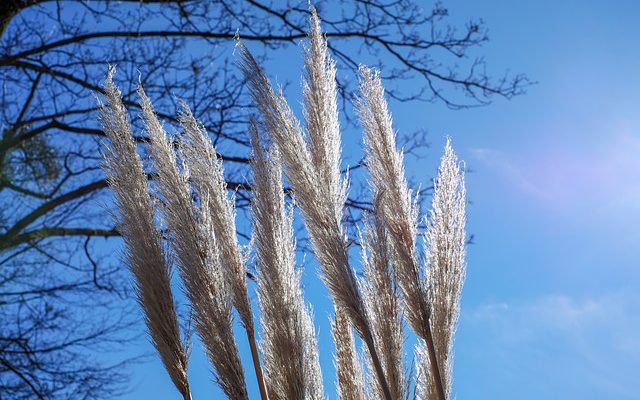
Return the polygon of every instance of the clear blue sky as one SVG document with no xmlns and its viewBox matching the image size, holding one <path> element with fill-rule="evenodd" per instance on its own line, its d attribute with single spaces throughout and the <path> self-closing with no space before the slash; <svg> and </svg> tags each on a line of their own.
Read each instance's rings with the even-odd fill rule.
<svg viewBox="0 0 640 400">
<path fill-rule="evenodd" d="M 475 244 L 469 247 L 468 271 L 460 323 L 456 339 L 455 392 L 460 399 L 637 399 L 640 392 L 640 313 L 640 123 L 640 1 L 477 1 L 449 0 L 445 3 L 454 19 L 463 22 L 472 17 L 482 17 L 489 28 L 491 41 L 480 50 L 496 74 L 508 68 L 538 81 L 526 94 L 511 101 L 498 99 L 489 107 L 452 112 L 440 104 L 390 104 L 399 132 L 428 129 L 431 146 L 422 160 L 409 159 L 408 172 L 416 181 L 428 183 L 434 173 L 446 133 L 452 136 L 455 148 L 473 172 L 467 175 L 469 200 L 469 231 L 475 235 Z M 308 298 L 314 305 L 328 396 L 335 398 L 328 317 L 331 307 L 314 273 L 315 263 L 308 261 L 304 278 Z M 148 362 L 132 367 L 134 391 L 120 399 L 178 399 L 158 360 L 153 356 Z M 193 352 L 190 375 L 195 399 L 221 398 L 211 379 L 210 369 L 197 346 Z M 293 67 L 279 66 L 278 79 L 299 82 L 299 63 Z M 347 139 L 344 153 L 359 155 L 358 140 Z M 248 369 L 247 378 L 255 398 L 254 373 Z M 296 49 L 291 50 L 291 58 L 300 59 Z M 249 366 L 248 351 L 242 352 Z"/>
</svg>

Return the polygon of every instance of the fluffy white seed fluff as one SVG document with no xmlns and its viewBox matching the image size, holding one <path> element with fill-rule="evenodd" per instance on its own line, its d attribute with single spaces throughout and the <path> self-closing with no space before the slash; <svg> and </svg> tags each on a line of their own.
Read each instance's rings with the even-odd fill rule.
<svg viewBox="0 0 640 400">
<path fill-rule="evenodd" d="M 466 273 L 465 257 L 466 191 L 464 181 L 464 172 L 452 147 L 450 139 L 448 138 L 434 185 L 434 191 L 426 235 L 426 247 L 428 298 L 431 305 L 431 322 L 434 344 L 442 375 L 444 389 L 447 398 L 451 398 L 451 392 L 453 361 L 453 343 L 460 307 L 461 293 Z M 435 392 L 434 382 L 431 382 L 432 374 L 426 374 L 427 382 L 424 386 L 428 392 L 425 398 L 432 399 Z"/>
<path fill-rule="evenodd" d="M 368 306 L 377 349 L 379 349 L 381 359 L 390 388 L 394 399 L 405 399 L 407 391 L 407 382 L 405 378 L 403 363 L 403 345 L 404 341 L 402 313 L 399 293 L 391 264 L 391 260 L 386 231 L 380 217 L 375 214 L 379 209 L 378 202 L 374 200 L 374 214 L 365 223 L 365 227 L 360 236 L 365 279 L 364 290 L 365 299 Z M 379 390 L 379 386 L 375 386 Z M 379 393 L 378 397 L 382 397 Z"/>
<path fill-rule="evenodd" d="M 197 207 L 193 202 L 186 168 L 180 171 L 173 147 L 154 111 L 150 100 L 140 87 L 139 92 L 146 130 L 150 139 L 152 156 L 157 175 L 156 182 L 159 193 L 164 203 L 162 210 L 171 236 L 171 242 L 177 257 L 179 267 L 189 299 L 193 308 L 196 326 L 210 360 L 214 368 L 217 381 L 227 396 L 232 399 L 243 400 L 248 399 L 243 369 L 239 357 L 232 326 L 233 321 L 231 296 L 227 285 L 222 261 L 223 255 L 219 250 L 218 238 L 215 223 L 209 208 L 205 206 Z M 207 204 L 209 193 L 204 193 L 201 202 Z"/>
<path fill-rule="evenodd" d="M 396 136 L 392 126 L 392 119 L 388 109 L 380 76 L 366 67 L 361 67 L 360 94 L 357 104 L 357 108 L 365 134 L 366 163 L 371 176 L 371 185 L 377 200 L 378 214 L 385 227 L 392 252 L 394 270 L 405 301 L 406 318 L 416 333 L 423 337 L 428 324 L 429 308 L 427 301 L 426 288 L 422 280 L 416 252 L 418 210 L 413 196 L 408 186 L 404 172 L 402 152 L 396 150 Z"/>
<path fill-rule="evenodd" d="M 234 199 L 227 196 L 227 188 L 222 163 L 217 157 L 216 152 L 204 128 L 194 117 L 188 106 L 183 103 L 179 119 L 186 135 L 186 140 L 181 142 L 181 150 L 186 163 L 189 167 L 190 177 L 198 193 L 207 194 L 208 201 L 202 207 L 208 207 L 220 249 L 222 265 L 228 276 L 228 281 L 234 295 L 234 304 L 247 331 L 253 331 L 253 317 L 247 291 L 246 272 L 246 261 L 238 243 L 236 231 Z"/>
<path fill-rule="evenodd" d="M 362 367 L 358 358 L 355 342 L 350 322 L 347 313 L 343 310 L 336 308 L 335 313 L 335 317 L 332 323 L 332 333 L 336 349 L 334 360 L 337 373 L 337 381 L 336 383 L 339 400 L 363 400 L 367 398 L 364 385 L 365 379 Z"/>
<path fill-rule="evenodd" d="M 141 160 L 137 152 L 126 110 L 123 104 L 120 92 L 113 82 L 114 68 L 110 68 L 104 87 L 104 93 L 108 103 L 100 105 L 100 122 L 111 143 L 105 147 L 104 168 L 115 197 L 115 204 L 120 213 L 116 219 L 119 231 L 125 243 L 125 258 L 135 278 L 136 292 L 152 340 L 173 383 L 185 399 L 190 399 L 189 385 L 187 378 L 187 351 L 181 340 L 173 295 L 170 286 L 170 265 L 164 252 L 161 233 L 154 224 L 154 206 L 148 192 L 148 182 Z"/>
<path fill-rule="evenodd" d="M 250 127 L 252 135 L 253 155 L 252 165 L 254 176 L 252 209 L 253 213 L 253 238 L 256 248 L 258 267 L 258 289 L 263 337 L 262 346 L 265 368 L 265 376 L 270 400 L 302 399 L 317 400 L 324 399 L 324 394 L 316 338 L 311 314 L 305 305 L 300 282 L 300 270 L 295 268 L 295 244 L 292 223 L 293 216 L 292 209 L 287 210 L 284 199 L 279 155 L 275 149 L 267 153 L 261 146 L 255 121 L 252 121 Z"/>
<path fill-rule="evenodd" d="M 305 87 L 323 92 L 323 95 L 307 93 L 305 97 L 305 115 L 312 119 L 306 123 L 309 129 L 307 141 L 300 124 L 282 95 L 275 93 L 266 75 L 245 46 L 239 43 L 241 58 L 240 66 L 249 84 L 251 94 L 264 119 L 264 126 L 281 154 L 284 171 L 293 189 L 311 239 L 315 254 L 322 268 L 322 277 L 337 307 L 345 310 L 369 350 L 386 398 L 391 398 L 375 345 L 367 311 L 356 276 L 349 263 L 347 252 L 348 242 L 342 227 L 342 210 L 344 206 L 346 187 L 339 177 L 340 147 L 337 117 L 337 109 L 332 101 L 336 98 L 335 85 L 335 68 L 327 51 L 326 43 L 320 32 L 316 12 L 312 9 L 311 49 L 307 53 Z M 314 151 L 320 151 L 326 157 L 319 157 Z"/>
</svg>

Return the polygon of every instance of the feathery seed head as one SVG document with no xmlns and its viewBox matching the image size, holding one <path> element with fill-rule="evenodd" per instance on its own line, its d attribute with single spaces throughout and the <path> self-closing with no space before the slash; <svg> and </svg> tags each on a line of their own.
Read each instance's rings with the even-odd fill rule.
<svg viewBox="0 0 640 400">
<path fill-rule="evenodd" d="M 466 272 L 465 257 L 466 191 L 464 181 L 464 173 L 448 137 L 434 186 L 434 191 L 431 210 L 426 233 L 426 246 L 428 297 L 432 307 L 431 322 L 435 350 L 440 362 L 443 379 L 443 384 L 447 397 L 450 397 L 453 362 L 453 339 L 459 314 L 461 293 Z"/>
<path fill-rule="evenodd" d="M 319 19 L 316 10 L 312 6 L 310 22 L 311 28 L 309 35 L 310 44 L 305 52 L 305 76 L 303 81 L 304 113 L 309 139 L 309 146 L 313 165 L 317 172 L 317 177 L 320 181 L 316 183 L 322 190 L 327 190 L 325 197 L 335 199 L 334 206 L 335 219 L 341 224 L 343 204 L 346 199 L 346 180 L 344 184 L 340 177 L 340 154 L 341 150 L 340 129 L 338 114 L 335 61 L 329 55 L 327 42 L 322 35 Z"/>
<path fill-rule="evenodd" d="M 415 332 L 423 338 L 425 335 L 425 329 L 428 325 L 429 309 L 426 299 L 426 290 L 422 281 L 416 254 L 417 225 L 418 209 L 405 178 L 402 153 L 396 149 L 396 136 L 393 130 L 391 116 L 388 110 L 380 75 L 362 65 L 360 69 L 361 75 L 360 86 L 361 96 L 357 102 L 357 108 L 365 134 L 366 161 L 371 177 L 372 188 L 377 201 L 378 214 L 385 227 L 392 252 L 393 264 L 406 307 L 406 317 Z"/>
<path fill-rule="evenodd" d="M 359 332 L 363 333 L 369 331 L 366 313 L 356 278 L 348 262 L 345 237 L 341 225 L 341 210 L 344 204 L 344 189 L 338 180 L 325 176 L 325 171 L 335 171 L 336 165 L 319 168 L 315 167 L 311 150 L 313 146 L 336 145 L 335 140 L 314 140 L 311 134 L 311 144 L 305 140 L 301 126 L 282 94 L 276 95 L 265 73 L 244 45 L 240 42 L 241 57 L 240 66 L 248 80 L 252 96 L 264 119 L 264 125 L 281 155 L 285 173 L 290 181 L 312 240 L 314 251 L 322 266 L 323 278 L 334 300 L 347 310 Z M 312 113 L 320 118 L 318 126 L 333 126 L 326 118 L 330 114 L 318 109 L 325 106 L 312 101 L 306 104 L 308 114 Z M 324 82 L 314 82 L 313 85 L 334 90 L 336 87 Z M 328 74 L 312 74 L 308 72 L 308 77 L 314 77 L 321 80 L 328 80 Z M 314 66 L 321 71 L 325 71 L 326 64 Z M 322 182 L 333 182 L 334 187 L 328 188 Z M 320 59 L 312 59 L 308 62 L 321 63 Z M 328 93 L 327 98 L 334 98 L 336 93 Z M 318 132 L 318 137 L 324 133 L 324 128 Z M 333 162 L 340 161 L 338 156 Z M 339 154 L 339 142 L 336 150 Z"/>
<path fill-rule="evenodd" d="M 154 224 L 154 207 L 148 192 L 147 177 L 136 148 L 126 110 L 123 104 L 120 92 L 113 82 L 114 67 L 109 69 L 104 88 L 104 93 L 109 103 L 100 105 L 100 120 L 110 143 L 105 149 L 104 158 L 104 167 L 110 186 L 114 192 L 116 205 L 120 212 L 120 216 L 116 218 L 119 230 L 125 243 L 125 258 L 134 276 L 137 297 L 145 316 L 145 320 L 152 340 L 173 383 L 186 400 L 190 395 L 187 374 L 187 351 L 180 337 L 179 326 L 173 296 L 170 285 L 170 265 L 164 252 L 161 233 Z"/>
<path fill-rule="evenodd" d="M 244 400 L 248 398 L 243 370 L 239 357 L 232 327 L 232 305 L 222 269 L 222 256 L 214 218 L 207 207 L 209 196 L 208 192 L 200 193 L 203 204 L 199 209 L 193 201 L 189 182 L 186 175 L 180 171 L 173 147 L 155 113 L 150 100 L 143 91 L 141 87 L 139 91 L 146 129 L 150 137 L 151 151 L 157 175 L 156 181 L 158 190 L 164 201 L 162 210 L 171 236 L 171 242 L 176 254 L 179 268 L 194 314 L 195 324 L 216 374 L 216 380 L 230 399 Z M 192 168 L 193 164 L 186 163 Z"/>
<path fill-rule="evenodd" d="M 365 219 L 365 228 L 360 234 L 360 242 L 362 246 L 362 256 L 365 280 L 364 287 L 365 302 L 368 308 L 375 340 L 390 388 L 393 398 L 402 399 L 406 398 L 406 383 L 403 367 L 403 345 L 404 341 L 402 315 L 399 293 L 391 265 L 391 259 L 388 246 L 388 238 L 380 216 L 376 215 L 379 211 L 378 201 L 374 199 L 374 213 L 369 219 Z M 376 386 L 379 392 L 380 387 Z M 382 397 L 380 392 L 378 397 Z"/>
<path fill-rule="evenodd" d="M 186 136 L 185 140 L 181 142 L 181 148 L 185 161 L 189 168 L 190 176 L 196 190 L 201 196 L 206 193 L 208 197 L 207 203 L 203 203 L 203 207 L 208 207 L 222 256 L 221 259 L 233 295 L 235 307 L 239 314 L 243 324 L 247 329 L 253 331 L 253 317 L 247 292 L 246 273 L 246 262 L 236 236 L 235 208 L 233 199 L 228 197 L 222 162 L 218 159 L 217 154 L 204 128 L 195 118 L 187 105 L 182 102 L 182 109 L 179 115 L 179 121 L 185 132 Z"/>
<path fill-rule="evenodd" d="M 251 120 L 250 126 L 254 156 L 252 164 L 254 173 L 254 198 L 252 202 L 254 231 L 253 236 L 256 246 L 259 269 L 258 280 L 258 289 L 263 335 L 262 347 L 265 365 L 265 374 L 271 400 L 296 398 L 320 400 L 324 398 L 317 345 L 311 314 L 305 305 L 300 282 L 300 272 L 295 267 L 295 245 L 292 226 L 292 210 L 287 210 L 284 203 L 279 155 L 275 149 L 266 153 L 261 145 L 255 120 Z"/>
<path fill-rule="evenodd" d="M 366 392 L 364 386 L 364 374 L 360 362 L 358 358 L 350 321 L 348 314 L 343 310 L 336 308 L 335 313 L 335 318 L 332 322 L 332 333 L 336 349 L 334 361 L 338 377 L 337 384 L 338 398 L 342 400 L 364 400 Z"/>
</svg>

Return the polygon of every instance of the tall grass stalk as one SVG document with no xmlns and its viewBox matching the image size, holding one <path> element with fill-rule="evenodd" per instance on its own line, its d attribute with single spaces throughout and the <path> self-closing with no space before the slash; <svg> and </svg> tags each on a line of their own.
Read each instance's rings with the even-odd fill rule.
<svg viewBox="0 0 640 400">
<path fill-rule="evenodd" d="M 249 299 L 247 284 L 247 272 L 246 259 L 241 250 L 239 245 L 236 232 L 234 199 L 227 196 L 227 190 L 222 163 L 217 157 L 216 152 L 204 128 L 194 117 L 188 106 L 184 102 L 179 116 L 179 120 L 186 136 L 181 147 L 185 163 L 188 166 L 195 189 L 202 197 L 202 207 L 208 210 L 219 247 L 221 267 L 225 272 L 235 308 L 239 315 L 246 332 L 251 351 L 253 364 L 261 396 L 263 400 L 268 398 L 260 360 L 251 305 Z"/>
<path fill-rule="evenodd" d="M 252 140 L 254 181 L 253 220 L 254 229 L 253 238 L 255 244 L 259 269 L 258 274 L 258 291 L 263 335 L 262 346 L 264 358 L 267 384 L 270 400 L 305 399 L 322 400 L 324 396 L 317 344 L 311 313 L 305 305 L 300 281 L 300 270 L 295 268 L 295 244 L 293 234 L 293 209 L 286 210 L 281 175 L 280 157 L 276 149 L 265 151 L 261 145 L 255 120 L 251 120 L 250 127 Z"/>
<path fill-rule="evenodd" d="M 171 236 L 173 246 L 190 302 L 194 310 L 195 322 L 212 364 L 216 372 L 216 379 L 229 398 L 241 400 L 248 399 L 243 369 L 239 357 L 232 327 L 232 312 L 228 283 L 222 278 L 226 275 L 224 271 L 223 255 L 220 249 L 220 234 L 211 211 L 206 205 L 212 194 L 208 192 L 201 193 L 201 207 L 197 207 L 192 199 L 187 166 L 180 170 L 172 142 L 168 138 L 153 109 L 150 100 L 140 87 L 139 92 L 146 130 L 150 139 L 152 155 L 157 176 L 155 182 L 164 203 L 162 210 Z"/>
<path fill-rule="evenodd" d="M 446 398 L 451 398 L 451 390 L 453 374 L 453 339 L 460 309 L 461 292 L 466 272 L 465 258 L 466 192 L 463 170 L 448 138 L 434 184 L 434 191 L 426 235 L 426 275 L 428 300 L 431 305 L 431 322 L 435 352 L 441 367 L 443 383 Z M 422 375 L 426 380 L 426 385 L 420 385 L 424 400 L 433 398 L 437 389 L 433 374 L 427 373 Z"/>
<path fill-rule="evenodd" d="M 431 210 L 426 220 L 425 261 L 418 257 L 418 199 L 406 182 L 402 150 L 397 150 L 396 137 L 379 73 L 362 66 L 360 70 L 360 94 L 356 106 L 365 134 L 364 144 L 373 202 L 360 234 L 363 274 L 359 278 L 352 266 L 343 215 L 348 183 L 341 173 L 341 143 L 336 90 L 336 69 L 316 11 L 312 9 L 303 83 L 304 125 L 300 123 L 281 93 L 277 93 L 247 48 L 240 42 L 240 65 L 262 120 L 249 120 L 253 152 L 252 213 L 253 234 L 251 243 L 255 246 L 259 319 L 262 335 L 258 342 L 247 280 L 248 253 L 241 249 L 236 232 L 234 200 L 227 192 L 222 163 L 206 132 L 185 103 L 177 116 L 184 135 L 176 142 L 167 135 L 143 89 L 139 87 L 140 104 L 152 160 L 155 196 L 159 199 L 160 211 L 203 347 L 213 367 L 216 381 L 228 399 L 248 400 L 247 385 L 234 334 L 234 308 L 247 336 L 261 399 L 293 399 L 316 400 L 325 399 L 316 333 L 310 307 L 305 303 L 300 270 L 296 267 L 292 204 L 299 207 L 335 311 L 331 332 L 336 346 L 337 393 L 341 400 L 371 399 L 402 400 L 410 398 L 413 387 L 419 399 L 452 399 L 453 339 L 460 309 L 460 297 L 465 274 L 465 191 L 463 170 L 448 139 L 438 171 Z M 137 293 L 153 342 L 173 382 L 184 399 L 191 399 L 187 377 L 187 347 L 181 338 L 170 282 L 170 265 L 163 244 L 148 183 L 118 89 L 112 82 L 114 69 L 109 70 L 105 87 L 106 105 L 101 105 L 101 120 L 111 144 L 105 150 L 105 168 L 120 213 L 116 220 L 124 239 L 126 260 L 135 278 Z M 416 352 L 418 376 L 405 367 L 405 319 L 420 342 Z M 287 207 L 283 187 L 283 174 L 291 185 L 293 202 Z M 367 349 L 363 357 L 358 356 L 359 349 Z"/>
<path fill-rule="evenodd" d="M 316 254 L 322 268 L 322 277 L 337 307 L 344 309 L 368 349 L 380 384 L 387 400 L 392 400 L 391 394 L 374 341 L 373 333 L 359 284 L 349 261 L 347 252 L 348 241 L 342 227 L 342 212 L 346 196 L 347 183 L 340 178 L 340 138 L 336 96 L 335 65 L 327 51 L 326 40 L 322 37 L 317 13 L 312 9 L 310 40 L 311 44 L 305 57 L 304 105 L 307 118 L 308 140 L 304 136 L 302 127 L 282 94 L 276 94 L 265 73 L 244 45 L 239 43 L 241 58 L 240 66 L 249 84 L 252 97 L 263 116 L 266 129 L 282 155 L 284 170 L 293 188 Z"/>
<path fill-rule="evenodd" d="M 365 67 L 360 67 L 361 76 L 360 85 L 361 96 L 358 100 L 357 107 L 365 134 L 366 161 L 370 174 L 373 191 L 377 198 L 379 215 L 390 242 L 391 256 L 397 280 L 403 294 L 407 319 L 416 334 L 425 341 L 429 373 L 431 374 L 435 398 L 443 400 L 449 397 L 445 389 L 444 379 L 432 332 L 431 312 L 436 302 L 443 301 L 440 296 L 448 296 L 450 293 L 440 293 L 435 297 L 429 297 L 423 270 L 420 266 L 417 255 L 418 214 L 417 199 L 410 191 L 404 173 L 403 153 L 396 149 L 396 136 L 392 126 L 392 118 L 388 110 L 380 75 Z M 444 269 L 443 273 L 450 273 Z"/>
<path fill-rule="evenodd" d="M 122 101 L 120 92 L 113 82 L 114 68 L 110 68 L 104 86 L 104 92 L 108 103 L 100 105 L 100 121 L 111 144 L 105 147 L 104 158 L 104 169 L 114 194 L 116 206 L 120 211 L 120 215 L 115 217 L 119 231 L 125 243 L 125 258 L 135 278 L 136 293 L 153 343 L 173 383 L 185 400 L 191 400 L 187 374 L 188 351 L 181 339 L 174 299 L 170 285 L 170 265 L 164 250 L 161 233 L 154 224 L 154 205 L 148 192 L 147 178 L 134 141 L 127 113 Z"/>
</svg>

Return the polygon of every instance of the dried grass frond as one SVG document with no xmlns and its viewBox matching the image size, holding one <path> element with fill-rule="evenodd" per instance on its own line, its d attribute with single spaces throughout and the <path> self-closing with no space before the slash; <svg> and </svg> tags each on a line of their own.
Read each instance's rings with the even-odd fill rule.
<svg viewBox="0 0 640 400">
<path fill-rule="evenodd" d="M 194 187 L 203 199 L 202 207 L 208 208 L 212 224 L 217 239 L 223 271 L 228 271 L 225 275 L 233 297 L 233 303 L 239 315 L 246 332 L 250 347 L 254 369 L 262 399 L 268 399 L 258 349 L 252 311 L 248 294 L 246 259 L 241 250 L 237 237 L 235 219 L 235 203 L 234 198 L 228 196 L 222 161 L 218 159 L 216 151 L 203 125 L 196 120 L 187 104 L 183 102 L 178 118 L 181 125 L 185 131 L 186 137 L 181 143 L 182 154 L 189 169 Z"/>
<path fill-rule="evenodd" d="M 278 95 L 274 92 L 264 72 L 244 45 L 240 43 L 242 58 L 240 65 L 249 83 L 252 96 L 263 116 L 266 130 L 272 138 L 281 155 L 285 172 L 293 188 L 297 203 L 301 210 L 314 247 L 314 251 L 322 266 L 323 278 L 335 302 L 347 311 L 359 332 L 369 331 L 366 313 L 355 275 L 348 262 L 346 238 L 343 231 L 340 218 L 333 218 L 336 208 L 343 208 L 342 199 L 331 195 L 339 191 L 326 189 L 318 183 L 328 180 L 320 175 L 322 169 L 315 169 L 309 144 L 305 140 L 301 126 L 282 94 Z"/>
<path fill-rule="evenodd" d="M 365 134 L 366 163 L 371 176 L 371 183 L 374 194 L 377 198 L 379 218 L 385 226 L 392 251 L 395 272 L 406 304 L 406 317 L 415 332 L 424 337 L 424 331 L 428 324 L 429 310 L 426 293 L 426 288 L 421 278 L 416 252 L 418 209 L 405 177 L 402 152 L 396 150 L 396 136 L 393 130 L 391 116 L 388 109 L 380 76 L 366 67 L 360 67 L 361 77 L 360 84 L 361 96 L 357 102 L 357 108 Z"/>
<path fill-rule="evenodd" d="M 385 226 L 391 247 L 395 273 L 403 295 L 407 320 L 418 336 L 424 340 L 428 351 L 429 370 L 435 384 L 437 399 L 445 400 L 447 394 L 437 352 L 434 343 L 430 318 L 432 306 L 423 277 L 425 272 L 419 266 L 416 251 L 418 208 L 405 178 L 402 152 L 396 149 L 396 136 L 392 126 L 392 118 L 388 110 L 380 75 L 364 66 L 360 68 L 361 76 L 360 84 L 361 96 L 358 100 L 357 107 L 365 133 L 366 158 L 374 194 L 378 199 L 380 216 Z"/>
<path fill-rule="evenodd" d="M 309 128 L 316 130 L 309 134 L 310 141 L 306 140 L 301 126 L 283 95 L 275 93 L 265 73 L 243 44 L 239 42 L 241 57 L 240 66 L 249 84 L 251 94 L 264 119 L 265 128 L 275 143 L 282 157 L 285 173 L 290 182 L 303 215 L 315 254 L 322 266 L 322 278 L 328 288 L 336 307 L 344 309 L 369 350 L 386 398 L 391 397 L 377 352 L 367 312 L 357 279 L 349 263 L 347 251 L 348 243 L 342 225 L 342 209 L 344 205 L 346 189 L 339 177 L 339 142 L 334 131 L 337 127 L 332 105 L 318 104 L 318 96 L 306 96 L 305 101 L 305 114 L 317 120 L 309 122 Z M 335 82 L 326 82 L 334 77 L 333 66 L 325 47 L 314 49 L 314 44 L 323 43 L 315 10 L 312 9 L 311 54 L 318 53 L 323 57 L 308 56 L 306 64 L 312 65 L 312 71 L 306 71 L 307 87 L 326 91 L 322 98 L 325 103 L 336 97 Z M 312 152 L 319 148 L 324 150 L 325 158 L 316 157 Z"/>
<path fill-rule="evenodd" d="M 334 203 L 335 209 L 333 214 L 339 223 L 342 219 L 343 208 L 347 193 L 347 181 L 341 178 L 340 164 L 341 142 L 337 100 L 336 73 L 335 63 L 328 51 L 327 41 L 323 38 L 319 18 L 316 11 L 313 7 L 311 13 L 309 39 L 310 44 L 306 50 L 304 59 L 305 75 L 303 80 L 304 114 L 309 140 L 309 149 L 313 166 L 316 170 L 317 181 L 316 185 L 327 191 L 324 196 L 329 199 L 335 199 Z"/>
<path fill-rule="evenodd" d="M 235 217 L 235 200 L 227 195 L 227 189 L 222 162 L 217 158 L 217 154 L 205 129 L 195 118 L 186 103 L 182 103 L 182 107 L 179 117 L 179 121 L 187 137 L 181 143 L 181 150 L 186 163 L 189 167 L 190 177 L 198 193 L 208 194 L 208 202 L 202 205 L 208 207 L 211 215 L 222 257 L 223 268 L 229 272 L 229 283 L 233 291 L 234 305 L 246 329 L 253 331 L 254 322 L 247 289 L 246 275 L 247 271 L 245 259 L 237 239 Z"/>
<path fill-rule="evenodd" d="M 354 337 L 352 331 L 350 319 L 346 311 L 336 308 L 335 313 L 335 318 L 332 322 L 332 334 L 336 348 L 335 359 L 334 361 L 338 377 L 337 384 L 338 398 L 341 400 L 363 400 L 367 398 L 364 386 L 365 379 L 361 364 L 358 359 Z"/>
<path fill-rule="evenodd" d="M 125 259 L 135 278 L 135 289 L 153 343 L 173 383 L 185 399 L 191 398 L 187 376 L 188 352 L 181 338 L 174 300 L 170 285 L 170 266 L 163 248 L 161 232 L 154 225 L 154 205 L 149 195 L 147 178 L 134 141 L 126 109 L 123 104 L 120 91 L 113 82 L 114 68 L 110 68 L 104 84 L 104 94 L 108 102 L 100 105 L 100 120 L 103 128 L 111 143 L 105 147 L 104 158 L 104 169 L 115 196 L 115 203 L 120 214 L 116 219 L 119 231 L 125 243 Z"/>
<path fill-rule="evenodd" d="M 461 294 L 466 272 L 465 257 L 466 192 L 464 180 L 464 172 L 452 147 L 451 140 L 447 139 L 445 148 L 434 184 L 434 191 L 426 235 L 426 248 L 428 293 L 428 299 L 431 306 L 431 324 L 435 349 L 441 370 L 446 397 L 451 398 L 453 359 L 453 340 L 459 315 Z M 431 394 L 432 385 L 428 385 Z"/>
<path fill-rule="evenodd" d="M 368 306 L 377 349 L 379 349 L 381 361 L 394 399 L 406 399 L 408 394 L 403 364 L 403 346 L 404 340 L 402 315 L 399 292 L 395 281 L 389 253 L 387 233 L 380 217 L 375 214 L 380 208 L 374 200 L 374 213 L 369 220 L 365 220 L 365 226 L 360 235 L 360 241 L 362 245 L 362 256 L 365 280 L 364 291 L 365 299 Z"/>
<path fill-rule="evenodd" d="M 279 155 L 274 148 L 267 154 L 260 144 L 256 122 L 252 120 L 250 126 L 252 136 L 254 184 L 253 188 L 254 198 L 252 202 L 254 231 L 253 238 L 256 247 L 258 266 L 258 291 L 263 335 L 262 346 L 265 368 L 265 374 L 270 400 L 303 399 L 322 400 L 324 396 L 317 344 L 312 317 L 304 302 L 300 280 L 300 270 L 295 269 L 295 244 L 292 223 L 293 217 L 292 210 L 285 207 Z"/>
<path fill-rule="evenodd" d="M 157 175 L 156 184 L 164 203 L 162 210 L 171 236 L 171 242 L 177 257 L 180 272 L 185 285 L 187 295 L 193 308 L 196 326 L 215 371 L 216 379 L 228 398 L 242 400 L 248 399 L 243 369 L 239 357 L 232 327 L 233 319 L 231 298 L 222 263 L 223 254 L 219 250 L 218 238 L 215 221 L 208 207 L 203 206 L 198 209 L 192 199 L 187 170 L 184 166 L 181 174 L 173 147 L 154 111 L 150 100 L 143 91 L 140 87 L 139 92 L 146 130 L 150 138 L 151 150 Z M 201 193 L 201 203 L 207 205 L 209 193 Z"/>
</svg>

